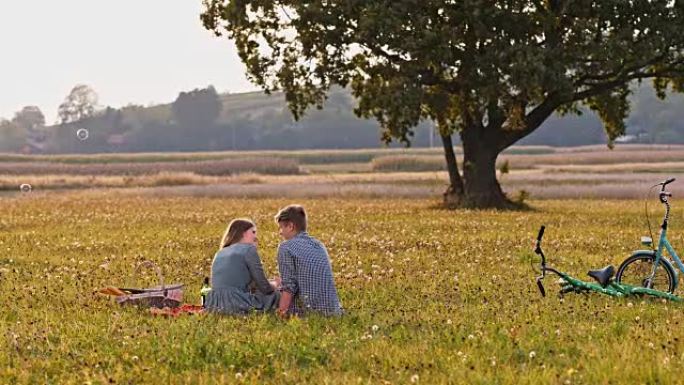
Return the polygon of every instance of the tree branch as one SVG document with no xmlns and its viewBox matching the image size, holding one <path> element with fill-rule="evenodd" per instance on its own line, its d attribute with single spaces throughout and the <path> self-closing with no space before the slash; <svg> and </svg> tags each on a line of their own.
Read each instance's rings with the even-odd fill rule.
<svg viewBox="0 0 684 385">
<path fill-rule="evenodd" d="M 433 70 L 429 69 L 424 69 L 419 71 L 418 70 L 419 81 L 421 85 L 428 86 L 441 86 L 448 92 L 453 94 L 457 94 L 461 92 L 462 88 L 457 80 L 447 80 L 435 74 Z"/>
<path fill-rule="evenodd" d="M 500 130 L 500 138 L 498 141 L 497 145 L 499 152 L 500 152 L 507 148 L 522 138 L 528 135 L 539 127 L 559 106 L 563 104 L 563 101 L 559 94 L 555 93 L 551 93 L 542 103 L 537 106 L 525 116 L 524 121 L 525 124 L 523 129 L 512 129 L 506 130 L 502 127 Z"/>
<path fill-rule="evenodd" d="M 577 79 L 573 84 L 578 87 L 585 85 L 594 85 L 591 83 L 585 83 L 588 81 L 602 81 L 616 78 L 625 76 L 644 67 L 652 65 L 664 60 L 667 54 L 663 54 L 654 58 L 638 64 L 625 68 L 625 64 L 621 65 L 617 70 L 612 72 L 598 75 L 592 75 L 586 74 Z"/>
<path fill-rule="evenodd" d="M 636 72 L 607 82 L 592 84 L 591 88 L 564 97 L 556 93 L 551 93 L 545 100 L 525 116 L 525 127 L 521 130 L 501 130 L 501 138 L 498 143 L 499 151 L 502 151 L 520 139 L 528 135 L 535 130 L 559 107 L 564 104 L 580 101 L 609 91 L 617 87 L 638 79 L 661 77 L 676 77 L 684 75 L 684 71 L 676 69 L 677 65 L 684 64 L 684 58 L 670 64 L 667 68 L 655 71 Z"/>
<path fill-rule="evenodd" d="M 598 83 L 592 84 L 592 88 L 575 93 L 568 102 L 580 101 L 590 97 L 598 95 L 611 89 L 634 80 L 661 77 L 679 77 L 684 76 L 684 71 L 675 69 L 674 65 L 681 63 L 684 64 L 684 59 L 682 59 L 667 68 L 660 70 L 634 73 L 628 76 L 602 83 Z"/>
</svg>

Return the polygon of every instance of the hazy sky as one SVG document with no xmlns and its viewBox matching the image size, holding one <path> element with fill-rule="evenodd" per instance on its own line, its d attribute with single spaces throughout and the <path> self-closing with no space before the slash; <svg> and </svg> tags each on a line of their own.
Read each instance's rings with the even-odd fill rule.
<svg viewBox="0 0 684 385">
<path fill-rule="evenodd" d="M 203 28 L 199 19 L 202 0 L 0 0 L 0 117 L 10 118 L 25 105 L 36 105 L 41 108 L 49 124 L 56 120 L 57 107 L 76 84 L 88 84 L 98 93 L 101 105 L 119 107 L 129 103 L 144 104 L 174 101 L 179 92 L 213 84 L 219 92 L 243 92 L 257 89 L 246 80 L 243 66 L 232 43 L 226 37 L 218 38 Z"/>
</svg>

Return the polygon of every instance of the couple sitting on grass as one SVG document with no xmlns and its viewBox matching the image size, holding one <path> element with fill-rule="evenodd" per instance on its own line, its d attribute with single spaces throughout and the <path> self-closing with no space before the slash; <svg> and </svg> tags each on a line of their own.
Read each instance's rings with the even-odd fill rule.
<svg viewBox="0 0 684 385">
<path fill-rule="evenodd" d="M 315 313 L 325 315 L 342 315 L 328 254 L 322 243 L 306 233 L 307 220 L 304 208 L 298 205 L 290 205 L 279 211 L 275 218 L 279 228 L 279 234 L 285 240 L 278 246 L 277 261 L 280 277 L 272 281 L 267 280 L 256 246 L 257 240 L 257 226 L 249 219 L 235 219 L 229 225 L 221 242 L 221 247 L 214 258 L 211 271 L 211 290 L 207 295 L 205 305 L 206 311 L 227 314 L 245 314 L 253 311 L 262 312 L 276 311 L 277 315 L 284 318 L 294 315 L 300 316 L 309 313 Z"/>
</svg>

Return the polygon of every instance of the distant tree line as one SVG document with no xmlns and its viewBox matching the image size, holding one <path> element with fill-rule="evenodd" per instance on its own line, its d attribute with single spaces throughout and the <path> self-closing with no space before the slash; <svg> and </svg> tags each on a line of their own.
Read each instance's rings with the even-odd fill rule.
<svg viewBox="0 0 684 385">
<path fill-rule="evenodd" d="M 347 90 L 338 89 L 331 93 L 323 109 L 311 111 L 300 121 L 294 121 L 282 95 L 266 95 L 259 93 L 219 95 L 213 86 L 180 93 L 174 102 L 168 105 L 147 106 L 129 105 L 119 109 L 99 106 L 97 94 L 87 85 L 77 85 L 59 107 L 57 124 L 48 126 L 42 112 L 35 106 L 28 106 L 17 112 L 12 119 L 0 119 L 0 152 L 47 153 L 152 152 L 177 151 L 215 151 L 228 150 L 369 148 L 380 147 L 380 127 L 375 120 L 357 118 L 353 113 L 355 102 Z M 676 94 L 663 101 L 658 99 L 650 86 L 642 86 L 633 94 L 633 108 L 627 120 L 627 140 L 639 143 L 684 143 L 684 113 L 682 96 Z M 519 143 L 530 145 L 572 146 L 605 143 L 606 139 L 600 120 L 590 111 L 585 110 L 581 116 L 553 117 L 534 133 Z M 438 137 L 434 135 L 432 122 L 424 122 L 415 129 L 412 145 L 416 147 L 439 146 Z"/>
</svg>

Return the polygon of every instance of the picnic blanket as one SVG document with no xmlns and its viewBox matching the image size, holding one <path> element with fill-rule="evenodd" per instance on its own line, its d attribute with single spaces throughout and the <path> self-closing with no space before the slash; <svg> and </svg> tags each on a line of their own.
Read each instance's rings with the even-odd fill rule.
<svg viewBox="0 0 684 385">
<path fill-rule="evenodd" d="M 132 305 L 140 307 L 154 307 L 159 308 L 180 306 L 182 302 L 183 288 L 183 284 L 165 284 L 161 268 L 151 261 L 147 260 L 137 264 L 133 272 L 133 282 L 135 282 L 139 270 L 143 267 L 153 268 L 157 273 L 159 284 L 158 286 L 145 288 L 141 287 L 135 288 L 131 287 L 127 288 L 109 286 L 99 290 L 99 293 L 106 295 L 114 296 L 119 304 L 124 305 Z"/>
<path fill-rule="evenodd" d="M 200 314 L 204 312 L 204 307 L 200 305 L 188 304 L 182 304 L 176 307 L 149 307 L 149 310 L 152 315 L 159 316 L 164 316 L 177 317 L 183 314 Z M 98 293 L 113 296 L 117 298 L 122 298 L 123 296 L 127 296 L 136 291 L 136 289 L 119 288 L 110 286 L 98 290 Z"/>
<path fill-rule="evenodd" d="M 188 315 L 197 314 L 204 314 L 204 309 L 202 305 L 183 304 L 179 306 L 174 308 L 165 307 L 160 309 L 152 307 L 148 309 L 152 315 L 156 316 L 177 317 L 184 314 L 190 314 Z"/>
</svg>

